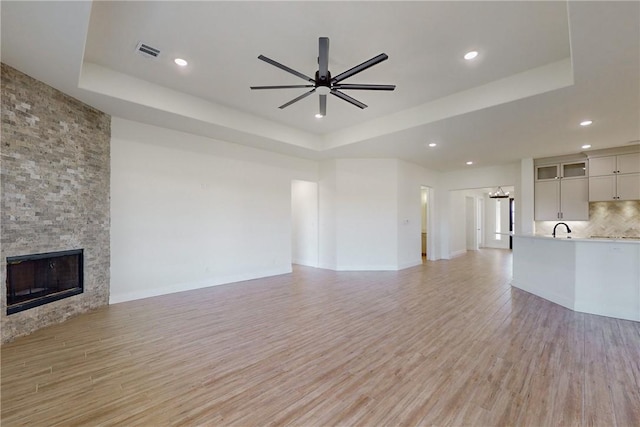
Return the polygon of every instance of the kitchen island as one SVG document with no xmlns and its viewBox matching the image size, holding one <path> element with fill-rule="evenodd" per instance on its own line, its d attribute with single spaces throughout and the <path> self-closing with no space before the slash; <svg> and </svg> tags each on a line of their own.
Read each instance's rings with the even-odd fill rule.
<svg viewBox="0 0 640 427">
<path fill-rule="evenodd" d="M 515 235 L 513 242 L 513 278 L 512 285 L 575 311 L 629 320 L 640 321 L 640 240 L 621 239 L 555 238 L 548 236 L 526 235 Z"/>
</svg>

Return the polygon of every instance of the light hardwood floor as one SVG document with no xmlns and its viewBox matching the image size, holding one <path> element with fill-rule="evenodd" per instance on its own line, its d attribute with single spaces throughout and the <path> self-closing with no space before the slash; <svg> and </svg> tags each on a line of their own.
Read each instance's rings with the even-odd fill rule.
<svg viewBox="0 0 640 427">
<path fill-rule="evenodd" d="M 2 347 L 2 425 L 146 425 L 228 425 L 245 426 L 283 425 L 318 426 L 347 425 L 379 426 L 414 425 L 640 426 L 640 323 L 576 313 L 511 287 L 511 253 L 503 250 L 481 250 L 451 260 L 434 262 L 398 272 L 339 272 L 297 267 L 292 274 L 118 304 L 39 331 Z"/>
</svg>

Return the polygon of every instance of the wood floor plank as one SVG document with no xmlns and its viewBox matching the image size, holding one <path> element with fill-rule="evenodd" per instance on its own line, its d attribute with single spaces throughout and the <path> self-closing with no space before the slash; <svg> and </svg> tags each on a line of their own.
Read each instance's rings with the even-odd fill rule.
<svg viewBox="0 0 640 427">
<path fill-rule="evenodd" d="M 291 274 L 133 301 L 105 307 L 1 346 L 1 425 L 126 425 L 307 426 L 458 425 L 505 426 L 517 425 L 640 426 L 640 323 L 576 313 L 510 286 L 511 276 L 511 252 L 503 250 L 480 250 L 450 260 L 431 262 L 398 272 L 338 272 L 296 266 Z"/>
</svg>

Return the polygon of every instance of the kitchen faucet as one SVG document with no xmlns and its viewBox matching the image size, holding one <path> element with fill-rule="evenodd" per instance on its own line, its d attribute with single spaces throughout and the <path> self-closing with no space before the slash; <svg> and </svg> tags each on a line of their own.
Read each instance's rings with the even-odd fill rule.
<svg viewBox="0 0 640 427">
<path fill-rule="evenodd" d="M 553 238 L 557 237 L 556 236 L 556 229 L 559 225 L 563 225 L 566 227 L 567 231 L 567 233 L 571 233 L 571 230 L 567 224 L 563 222 L 559 222 L 554 226 L 552 234 Z"/>
</svg>

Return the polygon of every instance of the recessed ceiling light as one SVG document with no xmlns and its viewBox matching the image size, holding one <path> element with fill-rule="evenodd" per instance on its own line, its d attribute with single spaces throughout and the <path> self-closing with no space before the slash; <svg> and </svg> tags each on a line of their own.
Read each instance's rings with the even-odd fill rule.
<svg viewBox="0 0 640 427">
<path fill-rule="evenodd" d="M 188 65 L 188 62 L 185 60 L 181 58 L 175 58 L 173 62 L 179 66 L 184 67 Z"/>
<path fill-rule="evenodd" d="M 594 122 L 591 120 L 585 120 L 579 123 L 581 124 L 579 125 L 584 126 L 588 126 L 592 124 Z"/>
<path fill-rule="evenodd" d="M 591 145 L 590 144 L 586 144 L 581 146 L 582 149 L 586 149 L 591 148 Z"/>
<path fill-rule="evenodd" d="M 319 119 L 324 117 L 322 114 L 318 113 L 314 115 L 316 116 L 315 117 Z"/>
<path fill-rule="evenodd" d="M 466 165 L 472 165 L 473 163 L 473 161 L 468 161 L 467 160 Z"/>
<path fill-rule="evenodd" d="M 476 51 L 471 51 L 469 52 L 468 52 L 464 55 L 464 59 L 469 60 L 471 60 L 477 57 L 478 56 L 478 52 Z"/>
<path fill-rule="evenodd" d="M 434 142 L 430 143 L 429 142 L 428 146 L 433 148 L 434 147 L 438 146 L 437 145 L 437 143 L 432 143 Z"/>
</svg>

